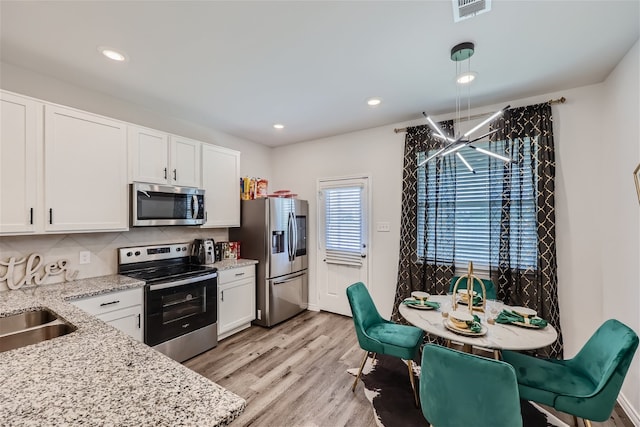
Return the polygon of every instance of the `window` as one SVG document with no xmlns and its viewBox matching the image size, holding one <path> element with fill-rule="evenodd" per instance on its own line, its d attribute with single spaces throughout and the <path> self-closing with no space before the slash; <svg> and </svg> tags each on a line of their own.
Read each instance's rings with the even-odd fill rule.
<svg viewBox="0 0 640 427">
<path fill-rule="evenodd" d="M 509 152 L 516 153 L 519 160 L 508 165 L 469 148 L 463 148 L 462 154 L 475 170 L 475 174 L 453 156 L 448 156 L 444 160 L 448 164 L 436 169 L 436 161 L 431 161 L 428 168 L 422 167 L 418 169 L 417 252 L 419 258 L 431 262 L 450 262 L 453 258 L 455 265 L 464 266 L 470 261 L 480 266 L 499 265 L 500 225 L 503 208 L 503 194 L 506 199 L 505 210 L 508 214 L 510 257 L 510 268 L 525 270 L 537 268 L 537 237 L 535 175 L 537 168 L 531 156 L 531 140 L 526 138 L 488 147 L 489 142 L 475 143 L 476 146 L 495 151 L 505 151 L 508 143 Z M 430 155 L 432 151 L 418 153 L 418 162 Z"/>
<path fill-rule="evenodd" d="M 361 256 L 365 242 L 363 241 L 364 219 L 363 185 L 346 185 L 346 186 L 327 188 L 322 189 L 322 196 L 324 204 L 323 214 L 324 218 L 324 234 L 323 238 L 327 262 L 332 263 L 351 264 L 358 265 L 362 263 Z"/>
</svg>

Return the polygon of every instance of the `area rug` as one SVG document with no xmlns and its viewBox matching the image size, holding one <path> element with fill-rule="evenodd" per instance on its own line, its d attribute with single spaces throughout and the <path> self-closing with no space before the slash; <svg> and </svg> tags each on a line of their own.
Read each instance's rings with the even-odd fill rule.
<svg viewBox="0 0 640 427">
<path fill-rule="evenodd" d="M 429 423 L 425 419 L 420 408 L 415 407 L 414 400 L 408 379 L 407 366 L 401 359 L 379 354 L 373 364 L 369 358 L 364 370 L 359 383 L 356 392 L 360 392 L 364 389 L 365 396 L 372 404 L 378 427 L 429 427 Z M 521 399 L 521 408 L 524 427 L 570 427 L 559 419 L 535 404 Z M 416 366 L 416 386 L 419 391 L 419 366 Z M 359 368 L 353 368 L 346 371 L 355 377 Z"/>
</svg>

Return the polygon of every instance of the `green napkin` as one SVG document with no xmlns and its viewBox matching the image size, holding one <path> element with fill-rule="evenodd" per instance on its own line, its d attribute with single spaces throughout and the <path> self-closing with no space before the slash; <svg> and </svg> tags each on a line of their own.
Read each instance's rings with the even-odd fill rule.
<svg viewBox="0 0 640 427">
<path fill-rule="evenodd" d="M 440 304 L 438 302 L 432 301 L 424 301 L 424 304 L 422 304 L 417 300 L 408 299 L 403 301 L 403 304 L 411 306 L 414 305 L 420 306 L 421 305 L 428 306 L 433 308 L 436 309 L 440 308 Z"/>
<path fill-rule="evenodd" d="M 522 316 L 512 311 L 508 310 L 503 310 L 497 317 L 495 320 L 498 323 L 504 324 L 508 324 L 516 322 L 525 323 L 525 318 Z M 539 328 L 543 328 L 547 326 L 547 321 L 541 318 L 537 317 L 533 317 L 529 319 L 531 325 L 535 326 Z"/>
<path fill-rule="evenodd" d="M 473 321 L 468 321 L 466 322 L 468 326 L 470 331 L 474 333 L 480 333 L 482 329 L 479 316 L 478 316 L 474 314 L 473 317 Z"/>
</svg>

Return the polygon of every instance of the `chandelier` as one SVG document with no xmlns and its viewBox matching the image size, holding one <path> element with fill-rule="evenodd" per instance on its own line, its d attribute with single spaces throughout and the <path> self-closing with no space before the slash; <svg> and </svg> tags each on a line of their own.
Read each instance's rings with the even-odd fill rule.
<svg viewBox="0 0 640 427">
<path fill-rule="evenodd" d="M 432 136 L 442 141 L 442 146 L 435 152 L 419 163 L 418 167 L 422 166 L 431 160 L 437 157 L 443 157 L 450 154 L 455 154 L 472 173 L 476 172 L 458 150 L 464 147 L 468 147 L 484 154 L 501 160 L 507 163 L 513 161 L 509 158 L 477 146 L 473 144 L 497 132 L 498 128 L 494 130 L 472 139 L 473 134 L 486 125 L 491 123 L 503 114 L 511 106 L 507 106 L 491 115 L 491 116 L 463 134 L 451 136 L 445 134 L 438 124 L 434 122 L 430 116 L 423 112 L 430 127 L 435 132 Z M 464 42 L 454 46 L 451 50 L 451 60 L 456 63 L 456 77 L 458 85 L 470 83 L 475 77 L 475 73 L 472 72 L 470 66 L 470 59 L 474 52 L 474 44 L 471 42 Z M 459 123 L 461 106 L 460 97 L 460 91 L 458 88 L 456 98 L 456 117 Z M 467 64 L 467 68 L 466 72 L 462 72 L 462 64 L 465 60 Z M 470 97 L 467 95 L 467 110 L 470 111 Z"/>
</svg>

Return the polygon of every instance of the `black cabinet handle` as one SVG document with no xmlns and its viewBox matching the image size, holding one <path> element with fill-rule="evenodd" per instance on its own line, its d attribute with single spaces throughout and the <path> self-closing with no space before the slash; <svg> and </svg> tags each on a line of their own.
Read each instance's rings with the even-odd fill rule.
<svg viewBox="0 0 640 427">
<path fill-rule="evenodd" d="M 53 219 L 52 208 L 50 208 L 49 211 L 49 223 L 52 224 L 53 224 Z"/>
<path fill-rule="evenodd" d="M 177 169 L 174 169 L 173 172 L 173 177 L 174 181 L 177 181 Z"/>
<path fill-rule="evenodd" d="M 167 179 L 167 169 L 165 166 L 164 171 L 164 179 Z"/>
<path fill-rule="evenodd" d="M 30 224 L 33 225 L 33 208 L 30 208 Z"/>
<path fill-rule="evenodd" d="M 224 302 L 224 291 L 221 291 L 221 301 Z"/>
<path fill-rule="evenodd" d="M 141 314 L 139 314 L 137 315 L 138 319 L 138 324 L 137 326 L 140 330 L 141 326 Z"/>
<path fill-rule="evenodd" d="M 114 301 L 103 303 L 100 304 L 100 307 L 108 306 L 109 305 L 116 304 L 120 302 L 119 300 L 116 300 Z"/>
</svg>

